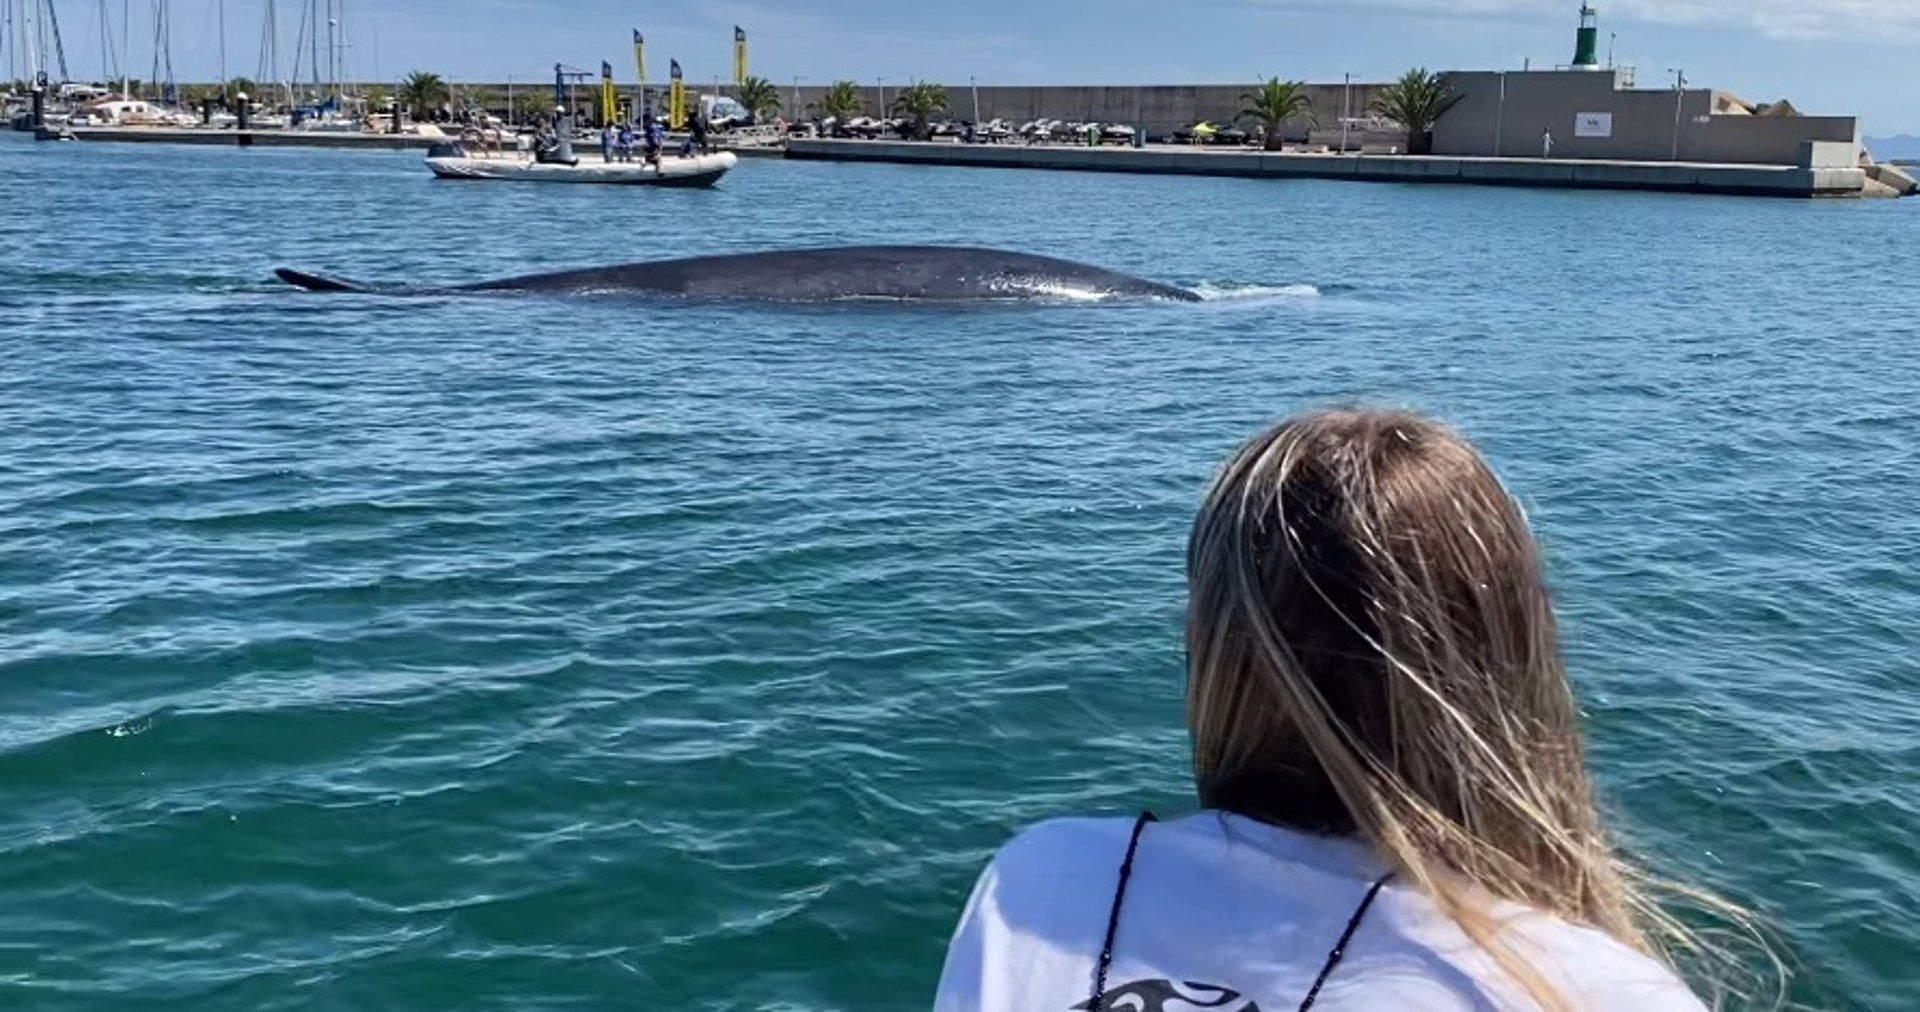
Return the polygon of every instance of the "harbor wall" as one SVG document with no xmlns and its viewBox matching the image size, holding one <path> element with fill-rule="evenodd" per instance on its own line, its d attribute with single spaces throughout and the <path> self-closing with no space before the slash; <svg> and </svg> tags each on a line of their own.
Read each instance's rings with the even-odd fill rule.
<svg viewBox="0 0 1920 1012">
<path fill-rule="evenodd" d="M 1554 158 L 1782 165 L 1797 165 L 1804 142 L 1848 143 L 1859 146 L 1859 128 L 1856 118 L 1821 116 L 1766 117 L 1721 111 L 1731 106 L 1724 94 L 1705 89 L 1642 90 L 1625 88 L 1622 73 L 1603 71 L 1537 71 L 1529 72 L 1457 72 L 1449 78 L 1460 99 L 1434 129 L 1434 154 L 1463 156 L 1540 157 L 1544 132 L 1552 131 Z M 1603 114 L 1611 119 L 1608 136 L 1582 136 L 1575 121 L 1590 114 Z"/>
<path fill-rule="evenodd" d="M 1152 146 L 1140 149 L 808 139 L 790 140 L 786 157 L 799 160 L 877 161 L 904 164 L 1194 175 L 1273 179 L 1304 178 L 1376 182 L 1433 183 L 1710 193 L 1779 197 L 1859 196 L 1865 185 L 1865 172 L 1857 167 L 1813 167 L 1598 160 L 1405 156 L 1373 157 L 1346 155 L 1207 150 L 1182 146 Z"/>
<path fill-rule="evenodd" d="M 1000 119 L 1018 124 L 1038 119 L 1127 124 L 1158 138 L 1205 121 L 1224 126 L 1236 122 L 1248 104 L 1244 98 L 1254 84 L 1159 85 L 982 85 L 977 86 L 979 122 Z M 1282 133 L 1290 140 L 1304 140 L 1315 123 L 1321 132 L 1338 130 L 1345 109 L 1356 119 L 1366 117 L 1367 107 L 1385 85 L 1355 81 L 1350 88 L 1343 82 L 1305 85 L 1313 115 L 1287 120 Z M 776 83 L 782 116 L 790 120 L 817 116 L 827 86 L 814 84 L 795 85 Z M 869 81 L 857 83 L 864 116 L 883 117 L 908 81 Z M 976 120 L 975 87 L 967 82 L 946 84 L 950 119 Z M 462 85 L 460 91 L 477 96 L 490 111 L 505 114 L 507 85 L 501 84 Z M 687 87 L 693 92 L 735 95 L 735 86 L 688 80 Z M 655 109 L 664 105 L 665 82 L 650 82 L 648 87 Z M 590 89 L 580 89 L 575 99 L 582 112 L 592 110 Z M 633 96 L 637 86 L 625 82 L 618 87 L 623 99 Z M 515 85 L 515 96 L 532 92 L 527 84 Z"/>
<path fill-rule="evenodd" d="M 1447 77 L 1460 99 L 1434 128 L 1433 154 L 1467 157 L 1539 157 L 1543 131 L 1552 130 L 1554 158 L 1776 165 L 1797 165 L 1806 142 L 1851 144 L 1858 159 L 1859 125 L 1853 116 L 1749 116 L 1725 93 L 1704 89 L 1633 89 L 1626 71 L 1451 72 Z M 1158 139 L 1202 121 L 1233 124 L 1244 109 L 1250 85 L 1040 86 L 980 85 L 977 89 L 978 118 L 1024 122 L 1037 119 L 1129 124 Z M 1313 116 L 1290 119 L 1280 131 L 1289 142 L 1338 143 L 1343 110 L 1360 120 L 1385 85 L 1357 82 L 1306 84 Z M 778 88 L 784 115 L 817 111 L 825 85 Z M 507 85 L 473 84 L 456 88 L 496 113 L 506 113 Z M 976 114 L 976 88 L 964 83 L 947 85 L 951 117 L 971 120 Z M 872 82 L 859 85 L 866 114 L 880 113 L 882 92 L 889 101 L 897 97 L 901 82 Z M 1400 131 L 1364 132 L 1356 129 L 1349 141 L 1374 151 L 1405 140 Z M 1610 116 L 1608 136 L 1585 137 L 1575 124 L 1584 113 Z M 575 97 L 583 103 L 592 101 L 592 88 L 582 88 Z M 515 97 L 545 90 L 519 84 Z M 713 86 L 689 81 L 691 89 L 713 91 Z M 620 93 L 631 97 L 635 88 L 626 84 Z"/>
<path fill-rule="evenodd" d="M 978 86 L 978 121 L 1001 119 L 1017 124 L 1039 119 L 1128 124 L 1158 138 L 1207 120 L 1217 125 L 1234 124 L 1248 104 L 1244 97 L 1252 85 L 1040 86 Z M 1312 124 L 1337 130 L 1344 109 L 1359 119 L 1384 84 L 1355 82 L 1349 91 L 1344 83 L 1306 85 L 1313 115 L 1288 120 L 1281 131 L 1289 140 L 1305 140 Z M 797 107 L 805 116 L 815 113 L 826 89 L 822 86 L 800 86 L 795 104 L 795 88 L 781 88 L 783 109 L 790 118 Z M 974 86 L 946 84 L 952 118 L 975 120 Z M 866 115 L 879 115 L 882 85 L 871 81 L 860 87 Z M 898 96 L 903 82 L 887 84 L 884 89 L 888 103 Z"/>
</svg>

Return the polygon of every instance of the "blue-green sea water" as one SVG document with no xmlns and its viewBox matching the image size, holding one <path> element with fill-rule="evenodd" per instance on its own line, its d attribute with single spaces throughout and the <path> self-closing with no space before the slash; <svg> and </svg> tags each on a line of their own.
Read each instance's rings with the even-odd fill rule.
<svg viewBox="0 0 1920 1012">
<path fill-rule="evenodd" d="M 1794 999 L 1819 1008 L 1920 1008 L 1920 301 L 1905 270 L 1920 206 L 748 162 L 711 193 L 435 183 L 412 155 L 40 144 L 0 138 L 0 1007 L 11 1009 L 909 1009 L 930 1000 L 951 924 L 986 854 L 1019 826 L 1055 814 L 1190 808 L 1181 713 L 1185 529 L 1210 470 L 1257 425 L 1305 407 L 1357 403 L 1420 407 L 1480 441 L 1528 504 L 1549 555 L 1598 777 L 1628 839 L 1662 866 L 1761 910 L 1800 967 Z M 297 294 L 267 280 L 281 263 L 379 280 L 452 280 L 671 255 L 868 241 L 981 243 L 1083 259 L 1209 290 L 1203 304 L 758 306 L 516 298 L 398 300 Z"/>
</svg>

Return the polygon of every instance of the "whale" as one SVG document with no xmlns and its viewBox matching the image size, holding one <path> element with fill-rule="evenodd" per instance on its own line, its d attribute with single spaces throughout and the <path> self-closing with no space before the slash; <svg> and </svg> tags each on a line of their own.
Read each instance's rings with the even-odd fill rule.
<svg viewBox="0 0 1920 1012">
<path fill-rule="evenodd" d="M 980 300 L 1099 300 L 1123 298 L 1194 302 L 1201 296 L 1181 288 L 1090 265 L 1050 257 L 979 247 L 909 245 L 833 247 L 703 256 L 544 273 L 463 284 L 435 286 L 369 283 L 281 268 L 274 273 L 287 284 L 312 292 L 349 292 L 385 295 L 438 295 L 482 293 L 626 294 L 672 296 L 702 299 L 812 302 L 842 300 L 957 301 Z"/>
</svg>

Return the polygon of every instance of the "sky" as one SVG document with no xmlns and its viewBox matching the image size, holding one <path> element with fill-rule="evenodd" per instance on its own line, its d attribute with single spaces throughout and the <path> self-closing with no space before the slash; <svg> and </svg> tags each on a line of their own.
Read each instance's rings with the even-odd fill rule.
<svg viewBox="0 0 1920 1012">
<path fill-rule="evenodd" d="M 1416 64 L 1434 69 L 1494 69 L 1561 64 L 1571 59 L 1578 2 L 1528 0 L 986 0 L 915 4 L 891 0 L 697 0 L 682 4 L 570 0 L 332 0 L 342 6 L 354 77 L 391 80 L 413 69 L 429 69 L 455 81 L 541 80 L 557 60 L 589 69 L 611 60 L 622 80 L 631 80 L 630 30 L 647 34 L 650 76 L 662 77 L 668 57 L 678 58 L 693 82 L 730 74 L 732 25 L 750 33 L 752 71 L 784 85 L 837 79 L 1042 84 L 1236 83 L 1277 75 L 1314 81 L 1385 80 Z M 1681 67 L 1692 85 L 1725 89 L 1754 102 L 1788 98 L 1804 112 L 1859 115 L 1867 135 L 1920 134 L 1920 0 L 1613 0 L 1600 3 L 1603 55 L 1612 44 L 1617 62 L 1637 67 L 1641 86 L 1661 86 Z M 218 77 L 218 0 L 171 0 L 174 71 L 181 81 Z M 100 0 L 55 0 L 74 76 L 101 76 Z M 225 0 L 228 73 L 258 77 L 266 0 Z M 103 0 L 116 36 L 124 3 L 132 12 L 132 65 L 136 74 L 151 73 L 153 10 L 160 0 Z M 276 0 L 284 60 L 306 0 Z"/>
</svg>

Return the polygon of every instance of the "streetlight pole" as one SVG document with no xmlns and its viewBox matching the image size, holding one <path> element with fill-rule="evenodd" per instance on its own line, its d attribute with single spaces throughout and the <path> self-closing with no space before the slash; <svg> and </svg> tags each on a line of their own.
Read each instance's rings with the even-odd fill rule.
<svg viewBox="0 0 1920 1012">
<path fill-rule="evenodd" d="M 1609 39 L 1608 64 L 1609 69 L 1615 68 L 1615 51 L 1617 43 L 1617 32 L 1609 32 Z"/>
<path fill-rule="evenodd" d="M 1684 69 L 1676 68 L 1669 68 L 1669 72 L 1675 75 L 1675 87 L 1676 97 L 1671 160 L 1677 162 L 1686 80 Z"/>
<path fill-rule="evenodd" d="M 969 79 L 972 94 L 973 110 L 973 121 L 977 126 L 980 122 L 980 108 L 979 93 L 977 83 L 977 79 L 971 75 Z"/>
<path fill-rule="evenodd" d="M 1494 149 L 1494 157 L 1498 158 L 1503 156 L 1504 109 L 1506 100 L 1506 71 L 1500 71 L 1498 75 L 1499 89 L 1498 110 L 1496 116 L 1496 133 Z"/>
<path fill-rule="evenodd" d="M 1344 155 L 1348 152 L 1351 114 L 1351 73 L 1346 73 L 1344 77 L 1343 110 L 1341 125 L 1341 135 L 1340 154 Z"/>
</svg>

